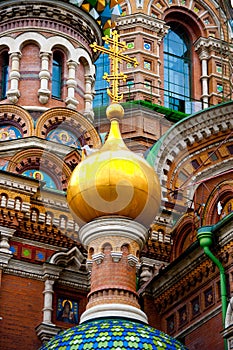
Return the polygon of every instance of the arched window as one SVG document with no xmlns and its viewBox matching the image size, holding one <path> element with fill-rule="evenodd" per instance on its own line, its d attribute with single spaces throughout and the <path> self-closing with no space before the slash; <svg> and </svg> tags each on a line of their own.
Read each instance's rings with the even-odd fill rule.
<svg viewBox="0 0 233 350">
<path fill-rule="evenodd" d="M 9 59 L 8 52 L 4 51 L 2 54 L 1 61 L 2 61 L 1 68 L 2 66 L 1 73 L 1 99 L 7 98 L 6 97 L 6 93 L 8 88 L 8 84 L 9 66 Z"/>
<path fill-rule="evenodd" d="M 171 28 L 167 34 L 164 39 L 164 106 L 172 109 L 184 112 L 186 111 L 186 106 L 190 102 L 191 96 L 191 45 L 185 33 L 181 30 L 175 30 L 172 25 Z"/>
<path fill-rule="evenodd" d="M 60 52 L 55 51 L 53 55 L 52 75 L 52 97 L 60 99 L 61 98 L 62 82 L 62 63 L 63 61 L 62 56 Z"/>
</svg>

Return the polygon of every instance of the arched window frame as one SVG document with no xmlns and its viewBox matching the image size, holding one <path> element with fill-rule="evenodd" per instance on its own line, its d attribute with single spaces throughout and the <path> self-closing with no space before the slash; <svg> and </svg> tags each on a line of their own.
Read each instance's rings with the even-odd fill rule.
<svg viewBox="0 0 233 350">
<path fill-rule="evenodd" d="M 62 84 L 63 80 L 64 64 L 64 56 L 62 52 L 57 50 L 56 49 L 53 53 L 52 66 L 52 97 L 57 99 L 61 99 L 62 97 Z"/>
<path fill-rule="evenodd" d="M 9 56 L 7 51 L 3 51 L 1 54 L 1 99 L 5 99 L 7 96 L 6 94 L 8 89 L 9 73 Z"/>
<path fill-rule="evenodd" d="M 164 106 L 175 110 L 183 112 L 190 113 L 190 104 L 192 97 L 192 59 L 191 40 L 184 28 L 180 26 L 176 28 L 175 24 L 169 24 L 171 28 L 170 28 L 168 33 L 164 39 Z M 177 38 L 177 43 L 173 42 L 172 43 L 171 36 L 173 32 Z M 173 63 L 174 69 L 171 68 Z M 183 49 L 183 54 L 181 54 Z M 175 45 L 171 44 L 175 43 Z M 180 67 L 180 71 L 178 70 Z"/>
</svg>

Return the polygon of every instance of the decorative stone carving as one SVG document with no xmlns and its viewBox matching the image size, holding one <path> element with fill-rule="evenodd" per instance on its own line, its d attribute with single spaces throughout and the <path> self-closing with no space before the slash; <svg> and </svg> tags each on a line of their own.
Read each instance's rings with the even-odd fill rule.
<svg viewBox="0 0 233 350">
<path fill-rule="evenodd" d="M 18 89 L 18 83 L 20 78 L 19 65 L 20 60 L 21 56 L 21 53 L 17 52 L 13 52 L 12 54 L 11 52 L 11 69 L 9 77 L 10 79 L 10 90 L 7 91 L 7 97 L 11 103 L 16 104 L 20 95 L 20 93 Z"/>
<path fill-rule="evenodd" d="M 92 102 L 93 104 L 93 91 L 92 91 L 94 80 L 92 76 L 88 74 L 89 75 L 85 75 L 85 89 L 84 100 L 85 106 L 84 113 L 83 113 L 88 120 L 89 118 L 89 121 L 93 122 L 94 116 L 93 107 Z"/>
<path fill-rule="evenodd" d="M 41 341 L 43 343 L 44 343 L 48 341 L 57 334 L 60 330 L 61 329 L 52 324 L 44 324 L 42 321 L 42 323 L 38 325 L 35 329 L 36 333 L 38 337 Z"/>
<path fill-rule="evenodd" d="M 67 64 L 68 68 L 68 78 L 66 83 L 67 83 L 68 96 L 67 97 L 65 100 L 66 104 L 67 107 L 75 110 L 78 104 L 78 102 L 75 97 L 75 89 L 77 85 L 76 81 L 75 76 L 76 71 L 77 63 L 73 61 L 69 61 Z"/>
<path fill-rule="evenodd" d="M 52 314 L 53 308 L 52 309 L 53 300 L 53 296 L 54 292 L 53 290 L 54 280 L 47 279 L 46 281 L 45 279 L 45 288 L 43 292 L 44 296 L 44 306 L 42 312 L 43 310 L 43 323 L 46 324 L 53 324 L 52 321 Z"/>
<path fill-rule="evenodd" d="M 123 253 L 121 252 L 111 251 L 111 254 L 113 262 L 117 262 L 116 263 L 120 261 L 122 257 Z"/>
<path fill-rule="evenodd" d="M 0 226 L 0 267 L 6 267 L 8 264 L 13 254 L 12 253 L 10 250 L 10 247 L 9 240 L 13 235 L 15 231 L 16 230 L 12 229 L 6 227 Z"/>
<path fill-rule="evenodd" d="M 97 265 L 101 264 L 103 261 L 105 255 L 103 254 L 105 253 L 96 253 L 98 254 L 93 254 L 92 257 L 93 261 L 96 262 Z"/>
<path fill-rule="evenodd" d="M 128 262 L 128 264 L 132 267 L 134 267 L 138 262 L 138 258 L 132 254 L 130 254 L 127 256 Z"/>
<path fill-rule="evenodd" d="M 48 82 L 50 78 L 49 65 L 49 63 L 50 53 L 46 52 L 42 52 L 40 56 L 41 58 L 41 70 L 39 74 L 39 77 L 41 81 L 41 85 L 39 91 L 38 89 L 38 94 L 39 100 L 41 104 L 45 104 L 47 103 L 50 96 L 50 92 L 48 88 Z"/>
</svg>

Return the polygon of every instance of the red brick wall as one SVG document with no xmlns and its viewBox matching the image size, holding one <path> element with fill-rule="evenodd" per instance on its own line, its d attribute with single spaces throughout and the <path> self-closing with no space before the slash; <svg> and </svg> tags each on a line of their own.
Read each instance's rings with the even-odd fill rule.
<svg viewBox="0 0 233 350">
<path fill-rule="evenodd" d="M 95 262 L 93 265 L 92 272 L 91 291 L 97 290 L 106 287 L 114 287 L 122 289 L 128 289 L 132 291 L 136 291 L 136 271 L 135 267 L 130 267 L 128 263 L 127 257 L 122 257 L 118 263 L 112 261 L 112 257 L 108 254 L 106 254 L 102 263 L 98 265 Z"/>
<path fill-rule="evenodd" d="M 188 348 L 190 350 L 223 350 L 224 348 L 224 344 L 223 339 L 220 333 L 222 329 L 221 324 L 222 326 L 222 318 L 221 311 L 218 315 L 210 319 L 207 323 L 203 323 L 203 325 L 198 328 L 185 338 L 185 344 Z"/>
<path fill-rule="evenodd" d="M 40 87 L 40 82 L 39 75 L 41 64 L 39 47 L 34 44 L 27 44 L 22 50 L 22 56 L 20 60 L 20 69 L 21 77 L 19 81 L 19 89 L 20 93 L 19 104 L 29 106 L 34 105 L 38 105 L 38 90 Z"/>
<path fill-rule="evenodd" d="M 35 328 L 42 320 L 43 296 L 44 283 L 40 281 L 3 274 L 2 279 L 2 283 L 0 293 L 0 316 L 3 318 L 0 321 L 0 349 L 5 350 L 36 350 L 40 347 L 41 343 L 36 335 Z"/>
<path fill-rule="evenodd" d="M 77 85 L 75 95 L 75 97 L 79 103 L 77 109 L 80 113 L 84 112 L 85 105 L 84 104 L 85 83 L 85 77 L 84 79 L 85 74 L 85 70 L 84 63 L 82 62 L 80 62 L 77 67 L 76 70 L 76 79 Z"/>
<path fill-rule="evenodd" d="M 140 301 L 141 307 L 142 309 L 146 314 L 148 318 L 148 324 L 153 327 L 157 329 L 161 330 L 161 317 L 157 311 L 155 306 L 153 297 L 148 295 L 145 295 Z"/>
</svg>

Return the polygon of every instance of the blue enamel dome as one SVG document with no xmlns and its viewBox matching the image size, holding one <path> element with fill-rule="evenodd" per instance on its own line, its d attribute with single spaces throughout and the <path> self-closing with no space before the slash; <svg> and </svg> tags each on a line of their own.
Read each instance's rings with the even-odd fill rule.
<svg viewBox="0 0 233 350">
<path fill-rule="evenodd" d="M 164 333 L 144 324 L 130 320 L 113 318 L 115 319 L 100 319 L 84 323 L 76 327 L 71 328 L 59 334 L 53 338 L 39 350 L 92 350 L 96 349 L 107 350 L 137 350 L 141 349 L 148 350 L 163 350 L 167 349 L 174 350 L 187 350 L 185 346 L 173 338 Z"/>
</svg>

